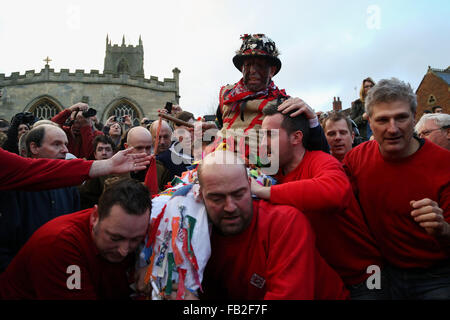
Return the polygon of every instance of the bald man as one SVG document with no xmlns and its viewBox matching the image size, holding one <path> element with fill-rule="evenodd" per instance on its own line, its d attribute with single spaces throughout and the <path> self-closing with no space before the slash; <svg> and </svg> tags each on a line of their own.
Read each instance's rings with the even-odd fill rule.
<svg viewBox="0 0 450 320">
<path fill-rule="evenodd" d="M 211 236 L 211 256 L 205 270 L 203 284 L 204 294 L 201 298 L 244 300 L 275 299 L 348 299 L 348 292 L 339 276 L 325 262 L 316 251 L 313 231 L 305 216 L 296 208 L 283 205 L 274 205 L 262 200 L 252 200 L 250 185 L 245 166 L 233 153 L 217 151 L 206 156 L 198 169 L 200 188 L 200 194 L 203 199 L 208 215 L 213 225 Z"/>
<path fill-rule="evenodd" d="M 130 129 L 127 136 L 127 141 L 124 145 L 126 149 L 134 148 L 134 153 L 145 153 L 148 155 L 152 155 L 152 137 L 150 133 L 146 128 L 139 126 Z M 141 182 L 144 182 L 147 171 L 147 167 L 146 169 L 139 171 L 131 172 L 130 174 L 131 178 L 135 179 Z"/>
</svg>

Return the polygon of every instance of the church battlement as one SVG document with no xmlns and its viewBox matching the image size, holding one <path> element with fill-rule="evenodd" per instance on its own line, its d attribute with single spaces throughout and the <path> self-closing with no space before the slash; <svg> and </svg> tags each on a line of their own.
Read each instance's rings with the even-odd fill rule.
<svg viewBox="0 0 450 320">
<path fill-rule="evenodd" d="M 133 86 L 160 91 L 173 91 L 178 88 L 179 71 L 176 67 L 173 71 L 173 78 L 165 78 L 161 82 L 157 76 L 151 76 L 148 79 L 142 76 L 133 76 L 126 73 L 120 73 L 120 74 L 109 72 L 100 73 L 100 70 L 91 70 L 87 72 L 83 69 L 76 69 L 74 73 L 67 69 L 61 69 L 60 72 L 55 72 L 55 70 L 47 66 L 39 72 L 32 70 L 28 70 L 23 74 L 13 71 L 9 77 L 2 73 L 0 75 L 0 88 L 9 86 L 24 85 L 43 82 L 73 82 L 107 84 L 116 84 Z"/>
</svg>

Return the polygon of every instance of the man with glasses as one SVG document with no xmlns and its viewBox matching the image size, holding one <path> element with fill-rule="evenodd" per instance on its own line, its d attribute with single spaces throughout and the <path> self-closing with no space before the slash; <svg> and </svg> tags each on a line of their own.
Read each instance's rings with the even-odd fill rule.
<svg viewBox="0 0 450 320">
<path fill-rule="evenodd" d="M 438 145 L 450 151 L 450 115 L 442 113 L 435 113 L 431 114 L 424 114 L 416 125 L 415 130 L 421 138 L 425 138 Z"/>
</svg>

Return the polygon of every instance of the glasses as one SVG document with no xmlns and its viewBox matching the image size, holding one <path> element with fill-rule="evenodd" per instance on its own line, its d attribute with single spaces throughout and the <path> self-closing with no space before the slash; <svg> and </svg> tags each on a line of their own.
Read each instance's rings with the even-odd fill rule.
<svg viewBox="0 0 450 320">
<path fill-rule="evenodd" d="M 419 137 L 425 137 L 431 134 L 433 131 L 445 129 L 450 127 L 450 126 L 443 126 L 445 127 L 441 127 L 429 130 L 424 131 L 420 133 L 419 132 Z"/>
<path fill-rule="evenodd" d="M 363 87 L 365 88 L 363 89 L 369 88 L 369 89 L 373 87 L 375 85 L 367 85 Z"/>
</svg>

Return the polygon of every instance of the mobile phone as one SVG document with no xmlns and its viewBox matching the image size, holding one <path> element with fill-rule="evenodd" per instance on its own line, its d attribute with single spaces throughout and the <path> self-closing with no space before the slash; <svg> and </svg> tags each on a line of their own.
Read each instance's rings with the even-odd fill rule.
<svg viewBox="0 0 450 320">
<path fill-rule="evenodd" d="M 167 113 L 171 113 L 173 104 L 171 102 L 167 102 L 165 106 L 165 109 L 169 112 Z"/>
</svg>

